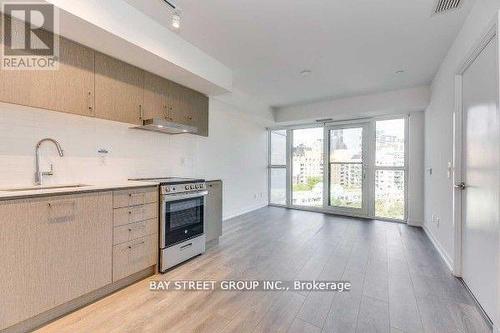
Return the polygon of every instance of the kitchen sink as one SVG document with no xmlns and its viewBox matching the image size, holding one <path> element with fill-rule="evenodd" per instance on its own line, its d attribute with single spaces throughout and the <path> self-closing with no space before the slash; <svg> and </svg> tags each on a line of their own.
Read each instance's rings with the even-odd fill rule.
<svg viewBox="0 0 500 333">
<path fill-rule="evenodd" d="M 91 185 L 81 184 L 71 184 L 69 185 L 63 185 L 43 186 L 37 186 L 27 187 L 21 188 L 23 187 L 16 188 L 0 189 L 1 192 L 13 192 L 32 191 L 38 191 L 56 189 L 70 189 L 75 188 L 73 189 L 80 188 L 89 186 Z"/>
</svg>

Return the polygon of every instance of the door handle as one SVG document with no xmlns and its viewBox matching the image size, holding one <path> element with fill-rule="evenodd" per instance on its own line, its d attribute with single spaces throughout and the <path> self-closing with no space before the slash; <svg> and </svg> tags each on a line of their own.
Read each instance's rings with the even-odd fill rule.
<svg viewBox="0 0 500 333">
<path fill-rule="evenodd" d="M 183 250 L 192 246 L 193 244 L 194 243 L 189 243 L 180 247 L 180 250 Z"/>
<path fill-rule="evenodd" d="M 455 183 L 454 188 L 461 190 L 465 190 L 467 186 L 466 185 L 464 182 L 460 182 L 462 183 L 456 184 Z"/>
</svg>

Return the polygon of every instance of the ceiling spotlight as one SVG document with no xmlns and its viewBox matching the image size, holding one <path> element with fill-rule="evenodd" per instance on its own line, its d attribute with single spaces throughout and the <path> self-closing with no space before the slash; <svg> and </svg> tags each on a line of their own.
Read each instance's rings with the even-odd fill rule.
<svg viewBox="0 0 500 333">
<path fill-rule="evenodd" d="M 404 70 L 399 70 L 394 73 L 398 74 L 402 74 L 406 71 Z"/>
<path fill-rule="evenodd" d="M 307 70 L 302 70 L 300 73 L 300 74 L 302 77 L 306 77 L 310 75 L 312 72 L 311 70 L 305 69 Z"/>
<path fill-rule="evenodd" d="M 181 21 L 180 11 L 179 10 L 175 10 L 173 15 L 172 16 L 172 27 L 175 29 L 180 29 Z"/>
</svg>

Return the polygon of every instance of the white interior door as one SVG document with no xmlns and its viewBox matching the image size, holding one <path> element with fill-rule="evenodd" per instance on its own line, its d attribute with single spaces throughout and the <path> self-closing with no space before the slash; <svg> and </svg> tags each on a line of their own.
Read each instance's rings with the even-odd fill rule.
<svg viewBox="0 0 500 333">
<path fill-rule="evenodd" d="M 462 211 L 463 228 L 462 243 L 463 279 L 484 309 L 494 322 L 497 316 L 499 273 L 498 267 L 499 253 L 499 144 L 500 140 L 499 131 L 498 88 L 497 45 L 496 36 L 487 45 L 465 71 L 462 78 L 463 118 L 463 180 L 465 184 L 462 199 Z"/>
</svg>

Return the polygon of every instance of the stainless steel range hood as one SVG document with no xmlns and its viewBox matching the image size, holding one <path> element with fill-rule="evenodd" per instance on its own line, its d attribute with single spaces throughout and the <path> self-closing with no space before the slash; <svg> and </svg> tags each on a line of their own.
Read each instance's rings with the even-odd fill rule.
<svg viewBox="0 0 500 333">
<path fill-rule="evenodd" d="M 131 128 L 137 129 L 159 132 L 167 134 L 185 134 L 189 133 L 194 134 L 198 133 L 198 128 L 196 127 L 168 121 L 164 119 L 160 118 L 155 118 L 149 119 L 144 120 L 142 126 L 133 127 Z"/>
</svg>

